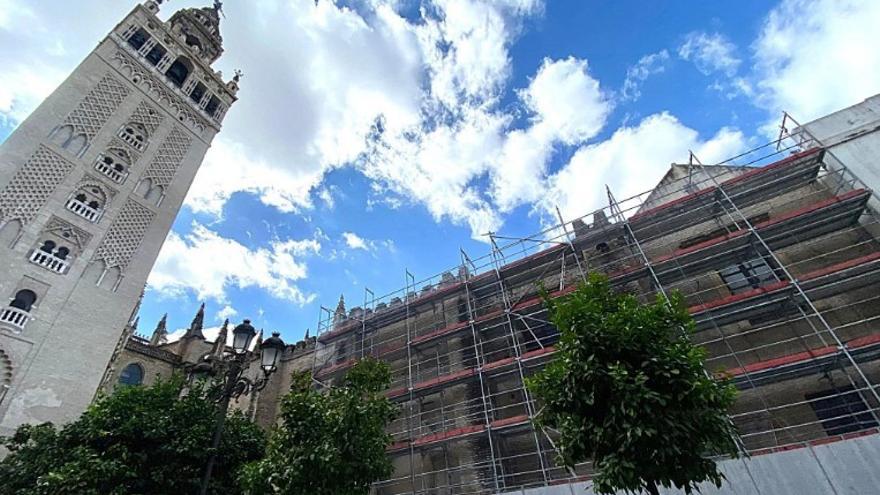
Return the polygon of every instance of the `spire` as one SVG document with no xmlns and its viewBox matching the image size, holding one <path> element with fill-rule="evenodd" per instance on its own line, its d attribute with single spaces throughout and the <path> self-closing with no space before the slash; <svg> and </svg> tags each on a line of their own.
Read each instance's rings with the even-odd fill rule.
<svg viewBox="0 0 880 495">
<path fill-rule="evenodd" d="M 204 313 L 205 305 L 206 304 L 202 303 L 197 313 L 192 322 L 190 328 L 186 332 L 182 338 L 198 338 L 205 339 L 204 335 L 202 332 L 204 320 Z"/>
<path fill-rule="evenodd" d="M 224 322 L 213 345 L 212 354 L 216 356 L 222 356 L 224 351 L 225 351 L 228 333 L 229 318 L 227 318 Z"/>
<path fill-rule="evenodd" d="M 305 333 L 304 340 L 308 340 L 310 337 L 309 332 L 310 334 L 310 329 L 307 328 L 306 332 Z"/>
<path fill-rule="evenodd" d="M 139 323 L 140 318 L 139 316 L 135 318 L 135 319 L 131 326 L 132 326 L 132 330 L 135 331 L 137 330 Z"/>
<path fill-rule="evenodd" d="M 333 322 L 334 326 L 340 323 L 345 320 L 346 316 L 346 311 L 345 306 L 344 295 L 341 294 L 337 307 L 334 313 Z"/>
<path fill-rule="evenodd" d="M 167 343 L 167 313 L 163 315 L 156 328 L 154 331 L 150 340 L 150 344 L 155 346 L 160 345 Z"/>
</svg>

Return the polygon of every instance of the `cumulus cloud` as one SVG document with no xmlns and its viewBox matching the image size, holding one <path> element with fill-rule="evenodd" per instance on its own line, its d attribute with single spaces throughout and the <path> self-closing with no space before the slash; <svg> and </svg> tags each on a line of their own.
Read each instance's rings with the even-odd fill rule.
<svg viewBox="0 0 880 495">
<path fill-rule="evenodd" d="M 492 190 L 491 197 L 501 212 L 506 212 L 522 204 L 533 203 L 541 197 L 546 173 L 546 167 L 555 144 L 576 145 L 582 143 L 595 136 L 604 126 L 612 107 L 609 97 L 601 90 L 599 82 L 588 73 L 588 61 L 569 57 L 561 60 L 545 59 L 527 88 L 519 91 L 518 95 L 532 116 L 529 128 L 511 130 L 504 137 L 500 152 L 491 165 Z"/>
<path fill-rule="evenodd" d="M 786 110 L 802 122 L 818 117 L 856 103 L 880 91 L 880 53 L 876 49 L 876 28 L 880 23 L 880 3 L 873 0 L 784 0 L 766 18 L 758 38 L 753 46 L 757 68 L 756 79 L 761 105 L 767 109 L 776 123 L 782 110 Z"/>
<path fill-rule="evenodd" d="M 719 72 L 733 77 L 742 61 L 736 55 L 737 47 L 723 35 L 719 33 L 692 32 L 685 37 L 683 44 L 679 47 L 678 54 L 682 59 L 693 62 L 701 73 L 708 75 L 714 72 Z"/>
<path fill-rule="evenodd" d="M 238 311 L 231 306 L 227 304 L 217 312 L 216 317 L 217 321 L 222 321 L 226 319 L 230 319 L 237 315 Z"/>
<path fill-rule="evenodd" d="M 637 63 L 627 69 L 626 77 L 621 92 L 621 99 L 625 101 L 634 101 L 641 97 L 641 86 L 650 76 L 664 72 L 668 63 L 670 57 L 668 51 L 664 49 L 658 52 L 643 56 Z"/>
<path fill-rule="evenodd" d="M 224 238 L 201 224 L 194 223 L 190 234 L 182 236 L 173 231 L 168 237 L 148 281 L 148 287 L 163 294 L 176 295 L 190 290 L 200 299 L 212 299 L 222 303 L 227 303 L 226 290 L 231 287 L 245 288 L 256 287 L 264 290 L 274 297 L 301 305 L 311 302 L 315 296 L 300 289 L 296 283 L 307 276 L 305 260 L 308 256 L 320 252 L 320 242 L 314 239 L 274 241 L 267 247 L 252 249 L 232 239 Z"/>
<path fill-rule="evenodd" d="M 542 206 L 549 215 L 555 215 L 555 206 L 559 206 L 564 218 L 575 218 L 607 205 L 604 186 L 608 185 L 619 201 L 651 189 L 667 171 L 671 163 L 686 161 L 689 148 L 705 163 L 718 162 L 746 148 L 746 140 L 741 132 L 725 127 L 708 139 L 700 137 L 698 132 L 686 126 L 669 113 L 658 113 L 645 118 L 636 126 L 619 128 L 608 140 L 580 148 L 563 168 L 549 178 L 548 194 Z"/>
<path fill-rule="evenodd" d="M 349 248 L 354 249 L 368 250 L 370 249 L 366 241 L 362 238 L 356 234 L 352 232 L 344 232 L 342 235 L 344 240 L 346 244 Z"/>
</svg>

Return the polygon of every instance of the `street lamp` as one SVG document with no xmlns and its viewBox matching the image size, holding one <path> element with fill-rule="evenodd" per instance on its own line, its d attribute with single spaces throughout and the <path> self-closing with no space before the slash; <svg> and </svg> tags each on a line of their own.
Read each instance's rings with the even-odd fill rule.
<svg viewBox="0 0 880 495">
<path fill-rule="evenodd" d="M 209 376 L 219 377 L 221 381 L 218 387 L 210 392 L 209 397 L 218 404 L 215 428 L 211 442 L 211 453 L 202 478 L 200 490 L 201 495 L 207 495 L 213 468 L 216 462 L 217 452 L 222 436 L 230 400 L 262 389 L 267 385 L 270 375 L 277 370 L 277 364 L 286 347 L 278 332 L 274 332 L 271 337 L 262 343 L 259 347 L 261 376 L 255 379 L 244 376 L 248 362 L 258 349 L 250 350 L 251 343 L 257 332 L 246 318 L 244 321 L 233 329 L 232 353 L 225 353 L 221 356 L 207 356 L 200 362 L 189 369 L 189 379 L 193 381 L 202 380 Z M 228 320 L 225 321 L 224 328 L 228 326 Z"/>
</svg>

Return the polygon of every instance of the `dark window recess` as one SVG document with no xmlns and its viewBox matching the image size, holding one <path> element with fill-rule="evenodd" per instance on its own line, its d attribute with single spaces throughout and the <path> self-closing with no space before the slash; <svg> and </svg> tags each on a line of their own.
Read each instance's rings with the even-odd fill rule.
<svg viewBox="0 0 880 495">
<path fill-rule="evenodd" d="M 737 225 L 733 223 L 722 228 L 717 229 L 710 232 L 687 239 L 678 246 L 683 249 L 699 244 L 703 242 L 717 238 L 731 232 L 738 230 Z M 748 222 L 753 226 L 769 219 L 769 213 L 763 213 L 758 215 L 748 218 Z M 741 223 L 740 226 L 745 228 L 745 225 Z"/>
<path fill-rule="evenodd" d="M 138 50 L 149 40 L 150 36 L 143 28 L 139 28 L 135 33 L 131 35 L 128 40 L 128 44 L 136 50 Z"/>
<path fill-rule="evenodd" d="M 777 280 L 771 267 L 763 258 L 757 258 L 745 262 L 737 263 L 719 271 L 719 274 L 724 282 L 728 287 L 731 293 L 735 294 L 758 288 L 769 283 L 775 282 Z"/>
<path fill-rule="evenodd" d="M 144 377 L 144 372 L 142 367 L 135 363 L 133 363 L 126 366 L 121 373 L 119 379 L 119 383 L 123 385 L 134 386 L 141 385 Z"/>
<path fill-rule="evenodd" d="M 176 86 L 181 87 L 186 80 L 191 70 L 186 60 L 182 58 L 178 58 L 169 68 L 166 72 L 166 75 Z"/>
<path fill-rule="evenodd" d="M 28 312 L 30 312 L 37 299 L 36 294 L 32 291 L 25 289 L 17 292 L 14 299 L 10 304 L 10 306 Z"/>
<path fill-rule="evenodd" d="M 210 115 L 214 115 L 220 104 L 220 100 L 216 96 L 212 96 L 209 101 L 205 109 L 206 112 Z"/>
<path fill-rule="evenodd" d="M 878 423 L 868 409 L 867 405 L 856 390 L 850 386 L 804 395 L 828 435 L 839 435 L 871 428 L 877 427 Z"/>
<path fill-rule="evenodd" d="M 347 343 L 341 340 L 338 346 L 337 351 L 336 363 L 338 364 L 344 362 L 347 358 Z"/>
<path fill-rule="evenodd" d="M 190 94 L 190 97 L 192 101 L 198 104 L 202 99 L 206 92 L 207 88 L 203 84 L 199 82 L 195 86 Z"/>
<path fill-rule="evenodd" d="M 150 51 L 146 56 L 147 61 L 149 61 L 152 65 L 156 65 L 160 62 L 167 52 L 167 51 L 162 45 L 156 44 Z"/>
</svg>

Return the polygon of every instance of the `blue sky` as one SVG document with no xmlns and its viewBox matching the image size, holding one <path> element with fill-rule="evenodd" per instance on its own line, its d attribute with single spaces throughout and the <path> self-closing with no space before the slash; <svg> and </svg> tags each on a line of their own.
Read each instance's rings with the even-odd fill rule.
<svg viewBox="0 0 880 495">
<path fill-rule="evenodd" d="M 320 305 L 334 307 L 341 292 L 352 306 L 363 300 L 365 286 L 381 295 L 404 286 L 406 269 L 421 280 L 458 264 L 460 247 L 475 257 L 487 253 L 486 230 L 523 236 L 548 224 L 558 206 L 568 220 L 601 206 L 606 183 L 621 197 L 649 189 L 673 162 L 686 160 L 691 148 L 706 162 L 718 161 L 768 140 L 784 109 L 804 121 L 858 102 L 880 90 L 880 60 L 872 33 L 880 21 L 880 3 L 866 0 L 699 1 L 471 0 L 354 0 L 334 3 L 327 0 L 228 1 L 223 26 L 226 53 L 216 66 L 227 74 L 240 67 L 245 71 L 242 91 L 194 184 L 151 277 L 141 313 L 141 332 L 148 332 L 165 311 L 173 328 L 186 327 L 201 301 L 207 302 L 208 324 L 217 325 L 223 316 L 254 319 L 256 325 L 294 342 L 317 323 Z M 0 0 L 0 54 L 6 66 L 0 77 L 0 138 L 4 138 L 64 77 L 134 4 L 128 1 L 82 0 L 77 24 L 69 24 L 64 1 Z M 179 8 L 209 4 L 208 0 L 177 0 L 163 6 L 163 19 Z"/>
</svg>

